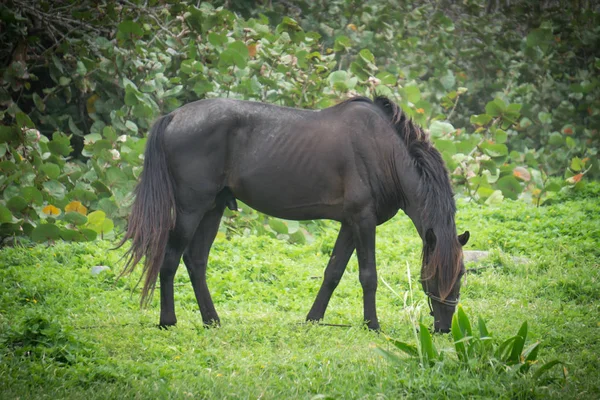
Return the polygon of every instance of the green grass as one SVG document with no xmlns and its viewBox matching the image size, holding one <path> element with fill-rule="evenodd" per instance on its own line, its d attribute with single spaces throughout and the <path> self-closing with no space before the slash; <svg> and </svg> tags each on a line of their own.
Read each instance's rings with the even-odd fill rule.
<svg viewBox="0 0 600 400">
<path fill-rule="evenodd" d="M 458 364 L 450 336 L 434 335 L 435 347 L 445 353 L 444 360 L 427 369 L 406 355 L 404 364 L 391 363 L 374 348 L 395 349 L 384 337 L 362 328 L 362 297 L 355 257 L 332 299 L 325 323 L 352 325 L 348 328 L 300 324 L 311 306 L 336 235 L 335 224 L 328 224 L 311 245 L 294 245 L 266 237 L 235 237 L 231 240 L 218 239 L 213 248 L 209 269 L 209 284 L 223 324 L 219 329 L 204 329 L 184 266 L 176 277 L 176 308 L 179 326 L 166 331 L 158 329 L 158 298 L 145 310 L 139 310 L 139 291 L 135 286 L 137 275 L 115 281 L 121 252 L 109 251 L 110 243 L 66 244 L 28 248 L 3 248 L 0 253 L 0 399 L 53 398 L 272 398 L 501 398 L 596 398 L 600 396 L 600 317 L 600 220 L 600 185 L 590 184 L 583 192 L 540 208 L 509 200 L 497 207 L 484 207 L 459 201 L 458 229 L 472 231 L 467 249 L 492 250 L 492 257 L 475 265 L 479 272 L 467 275 L 461 303 L 473 321 L 481 315 L 494 337 L 501 341 L 515 334 L 522 322 L 528 320 L 530 343 L 541 340 L 540 364 L 557 358 L 565 363 L 568 374 L 566 381 L 559 366 L 540 380 L 478 366 L 467 368 Z M 415 336 L 410 312 L 418 312 L 424 323 L 431 324 L 424 296 L 417 283 L 421 242 L 407 217 L 401 215 L 378 229 L 377 250 L 379 275 L 402 297 L 408 290 L 407 261 L 413 278 L 415 307 L 404 307 L 404 301 L 381 284 L 378 293 L 378 312 L 385 334 L 413 344 Z M 90 271 L 94 265 L 108 265 L 113 269 L 94 277 Z M 526 257 L 530 262 L 518 265 L 511 256 Z"/>
</svg>

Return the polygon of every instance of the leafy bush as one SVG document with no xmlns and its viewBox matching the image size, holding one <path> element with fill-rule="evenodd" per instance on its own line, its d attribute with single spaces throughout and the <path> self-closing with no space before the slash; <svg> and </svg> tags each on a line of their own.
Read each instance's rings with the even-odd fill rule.
<svg viewBox="0 0 600 400">
<path fill-rule="evenodd" d="M 118 232 L 125 226 L 131 200 L 130 194 L 141 171 L 145 135 L 156 118 L 188 102 L 202 98 L 225 97 L 262 101 L 286 106 L 324 108 L 352 95 L 389 95 L 417 122 L 427 128 L 448 164 L 458 191 L 480 202 L 493 203 L 505 198 L 530 200 L 539 205 L 564 188 L 582 186 L 584 176 L 597 177 L 600 112 L 599 60 L 585 49 L 597 47 L 600 37 L 599 10 L 530 9 L 527 1 L 517 2 L 511 12 L 485 12 L 484 0 L 472 0 L 458 4 L 419 2 L 333 0 L 324 7 L 318 2 L 275 3 L 248 9 L 246 2 L 227 2 L 229 9 L 205 3 L 164 1 L 109 3 L 59 1 L 44 3 L 14 0 L 0 14 L 6 33 L 0 39 L 2 70 L 0 81 L 0 193 L 0 236 L 26 236 L 36 241 L 89 240 Z M 308 227 L 274 221 L 243 208 L 240 217 L 226 216 L 224 234 L 244 231 L 267 233 L 297 242 Z"/>
<path fill-rule="evenodd" d="M 0 342 L 8 349 L 23 357 L 29 357 L 43 360 L 48 359 L 60 363 L 70 364 L 75 362 L 78 356 L 83 355 L 89 355 L 88 350 L 83 344 L 78 341 L 69 328 L 65 328 L 60 323 L 33 312 L 17 324 L 13 325 L 0 335 Z"/>
<path fill-rule="evenodd" d="M 474 332 L 469 319 L 460 304 L 452 320 L 451 331 L 458 363 L 473 371 L 495 373 L 508 373 L 525 374 L 529 372 L 532 366 L 538 363 L 538 355 L 540 347 L 540 341 L 525 348 L 528 332 L 527 321 L 523 322 L 517 334 L 510 338 L 498 343 L 490 334 L 483 319 L 478 319 L 478 330 Z M 437 350 L 427 326 L 420 322 L 419 327 L 419 339 L 416 345 L 413 345 L 387 337 L 390 343 L 399 350 L 420 362 L 423 367 L 434 366 L 437 362 L 450 363 L 456 362 L 451 359 L 444 359 L 444 353 Z M 562 363 L 558 360 L 552 360 L 538 367 L 531 377 L 535 380 L 540 378 L 553 367 Z M 378 352 L 393 362 L 398 363 L 404 362 L 398 355 L 383 348 L 377 348 Z M 564 373 L 566 377 L 566 369 Z"/>
</svg>

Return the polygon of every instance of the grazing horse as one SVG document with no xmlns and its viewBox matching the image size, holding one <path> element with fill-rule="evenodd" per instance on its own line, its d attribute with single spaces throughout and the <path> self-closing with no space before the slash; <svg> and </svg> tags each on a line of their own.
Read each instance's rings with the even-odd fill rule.
<svg viewBox="0 0 600 400">
<path fill-rule="evenodd" d="M 323 319 L 329 301 L 343 274 L 353 251 L 357 251 L 360 281 L 363 291 L 364 319 L 370 329 L 380 329 L 376 311 L 377 278 L 375 254 L 375 227 L 391 219 L 400 208 L 410 217 L 423 241 L 421 281 L 429 300 L 436 331 L 448 332 L 459 296 L 461 276 L 464 272 L 462 249 L 469 237 L 469 232 L 457 236 L 455 224 L 456 207 L 447 170 L 439 153 L 422 130 L 406 117 L 395 103 L 384 97 L 374 98 L 355 97 L 330 108 L 316 111 L 281 107 L 262 103 L 224 99 L 208 99 L 189 103 L 159 119 L 151 130 L 145 153 L 144 165 L 126 233 L 119 246 L 132 239 L 124 272 L 130 272 L 145 255 L 142 303 L 146 303 L 160 278 L 160 327 L 176 325 L 173 289 L 173 280 L 182 255 L 189 274 L 204 323 L 208 325 L 221 323 L 206 283 L 207 259 L 225 208 L 237 209 L 236 198 L 264 214 L 291 220 L 329 219 L 341 222 L 341 227 L 315 301 L 307 316 L 309 322 Z"/>
</svg>

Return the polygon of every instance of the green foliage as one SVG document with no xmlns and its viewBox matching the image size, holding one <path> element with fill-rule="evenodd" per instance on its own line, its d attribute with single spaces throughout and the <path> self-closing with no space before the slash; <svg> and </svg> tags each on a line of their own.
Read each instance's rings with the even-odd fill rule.
<svg viewBox="0 0 600 400">
<path fill-rule="evenodd" d="M 398 349 L 385 335 L 416 348 L 433 322 L 418 280 L 422 243 L 410 220 L 402 214 L 377 229 L 378 277 L 397 289 L 398 297 L 381 285 L 376 300 L 384 334 L 369 332 L 362 324 L 362 295 L 356 257 L 352 257 L 345 274 L 331 300 L 324 323 L 352 325 L 347 328 L 302 323 L 316 295 L 340 224 L 326 223 L 308 244 L 296 245 L 264 235 L 217 237 L 211 252 L 207 269 L 208 284 L 223 325 L 218 329 L 203 328 L 194 293 L 183 263 L 175 276 L 175 295 L 178 326 L 168 330 L 157 329 L 160 298 L 156 295 L 146 311 L 139 308 L 139 270 L 115 282 L 120 270 L 121 250 L 111 251 L 109 242 L 4 247 L 0 253 L 0 387 L 2 398 L 204 398 L 373 398 L 380 392 L 389 398 L 422 398 L 577 399 L 599 392 L 598 300 L 600 296 L 599 241 L 600 184 L 593 182 L 569 194 L 559 193 L 552 204 L 537 208 L 525 202 L 508 200 L 492 208 L 459 199 L 458 228 L 471 230 L 470 248 L 494 251 L 489 260 L 468 264 L 461 291 L 462 304 L 470 319 L 473 339 L 464 342 L 467 349 L 480 339 L 496 348 L 519 331 L 521 321 L 529 321 L 523 354 L 529 345 L 542 340 L 535 362 L 526 373 L 518 373 L 519 364 L 483 364 L 482 353 L 496 361 L 495 351 L 474 348 L 468 362 L 459 361 L 452 335 L 430 335 L 438 356 L 431 365 Z M 384 348 L 400 362 L 387 362 L 375 350 Z M 479 315 L 485 322 L 484 333 L 471 315 Z M 91 272 L 98 266 L 111 267 L 98 275 Z M 526 258 L 528 263 L 516 263 L 511 256 Z M 559 359 L 565 364 L 549 366 L 553 359 Z M 563 379 L 563 366 L 568 368 L 568 378 Z M 409 263 L 410 278 L 402 267 Z M 415 332 L 420 321 L 426 326 Z"/>
<path fill-rule="evenodd" d="M 40 314 L 32 311 L 16 324 L 0 335 L 0 343 L 15 352 L 16 355 L 37 360 L 47 360 L 62 364 L 72 364 L 76 362 L 78 356 L 85 354 L 88 350 L 85 345 L 79 342 L 74 335 L 71 328 L 64 327 L 58 322 Z"/>
<path fill-rule="evenodd" d="M 490 334 L 483 319 L 478 317 L 478 331 L 473 331 L 470 321 L 460 304 L 452 319 L 451 332 L 458 362 L 468 368 L 480 370 L 490 367 L 495 373 L 515 372 L 520 375 L 529 372 L 530 368 L 538 362 L 538 356 L 540 345 L 539 341 L 525 348 L 528 332 L 527 321 L 523 322 L 517 334 L 503 341 L 498 344 Z M 447 357 L 444 361 L 443 353 L 437 351 L 426 324 L 419 323 L 419 340 L 415 346 L 387 337 L 390 343 L 399 350 L 420 361 L 421 365 L 433 367 L 437 361 L 447 364 L 454 362 Z M 532 377 L 536 379 L 540 378 L 554 366 L 561 364 L 559 360 L 553 360 L 539 366 Z M 404 360 L 384 349 L 378 347 L 378 351 L 393 362 L 404 362 Z M 566 368 L 564 372 L 566 379 Z"/>
<path fill-rule="evenodd" d="M 600 114 L 599 62 L 587 48 L 594 48 L 600 37 L 598 10 L 530 9 L 527 2 L 517 2 L 512 13 L 483 13 L 484 0 L 437 4 L 430 2 L 365 1 L 297 2 L 297 7 L 284 2 L 265 2 L 250 8 L 242 1 L 225 2 L 229 8 L 218 7 L 219 3 L 153 1 L 143 6 L 135 2 L 97 4 L 85 1 L 74 4 L 66 0 L 43 3 L 19 0 L 20 7 L 4 8 L 0 16 L 7 33 L 0 40 L 2 68 L 0 82 L 0 236 L 30 236 L 40 224 L 57 225 L 64 240 L 83 240 L 105 237 L 113 223 L 115 233 L 124 229 L 134 187 L 141 170 L 146 135 L 155 118 L 188 102 L 203 98 L 220 97 L 254 100 L 295 107 L 324 108 L 352 95 L 388 95 L 400 104 L 405 112 L 430 133 L 444 157 L 458 191 L 479 202 L 493 204 L 508 199 L 524 199 L 540 205 L 568 189 L 584 185 L 584 176 L 597 179 Z M 299 234 L 278 232 L 272 225 L 282 225 L 262 215 L 248 214 L 228 219 L 229 232 L 262 231 L 292 241 L 302 241 Z M 104 211 L 107 225 L 103 228 L 65 212 L 65 207 L 75 200 L 91 212 Z M 36 239 L 55 240 L 55 234 L 36 235 Z M 310 230 L 305 223 L 299 231 Z"/>
</svg>

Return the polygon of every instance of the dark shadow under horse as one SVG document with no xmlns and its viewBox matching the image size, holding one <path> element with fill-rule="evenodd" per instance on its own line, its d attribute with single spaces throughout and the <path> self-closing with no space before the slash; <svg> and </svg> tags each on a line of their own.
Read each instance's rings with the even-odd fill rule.
<svg viewBox="0 0 600 400">
<path fill-rule="evenodd" d="M 160 326 L 176 325 L 173 289 L 173 280 L 182 255 L 190 277 L 204 324 L 220 323 L 206 283 L 207 259 L 225 207 L 237 208 L 236 198 L 267 215 L 293 220 L 330 219 L 341 222 L 341 228 L 324 275 L 324 280 L 306 320 L 317 321 L 323 318 L 329 301 L 344 272 L 352 253 L 356 248 L 364 303 L 364 318 L 369 328 L 376 330 L 380 327 L 376 312 L 376 291 L 378 283 L 375 255 L 375 238 L 376 226 L 390 219 L 401 209 L 410 217 L 423 241 L 421 278 L 423 289 L 429 298 L 436 331 L 448 332 L 459 296 L 461 276 L 464 272 L 462 249 L 469 237 L 469 232 L 457 236 L 455 224 L 456 207 L 447 170 L 440 155 L 423 131 L 409 120 L 395 103 L 381 96 L 373 100 L 357 97 L 320 111 L 287 108 L 255 102 L 220 99 L 202 100 L 188 104 L 159 119 L 151 130 L 145 154 L 144 166 L 126 233 L 120 246 L 132 238 L 124 272 L 130 272 L 145 255 L 142 303 L 147 302 L 160 275 Z"/>
</svg>

